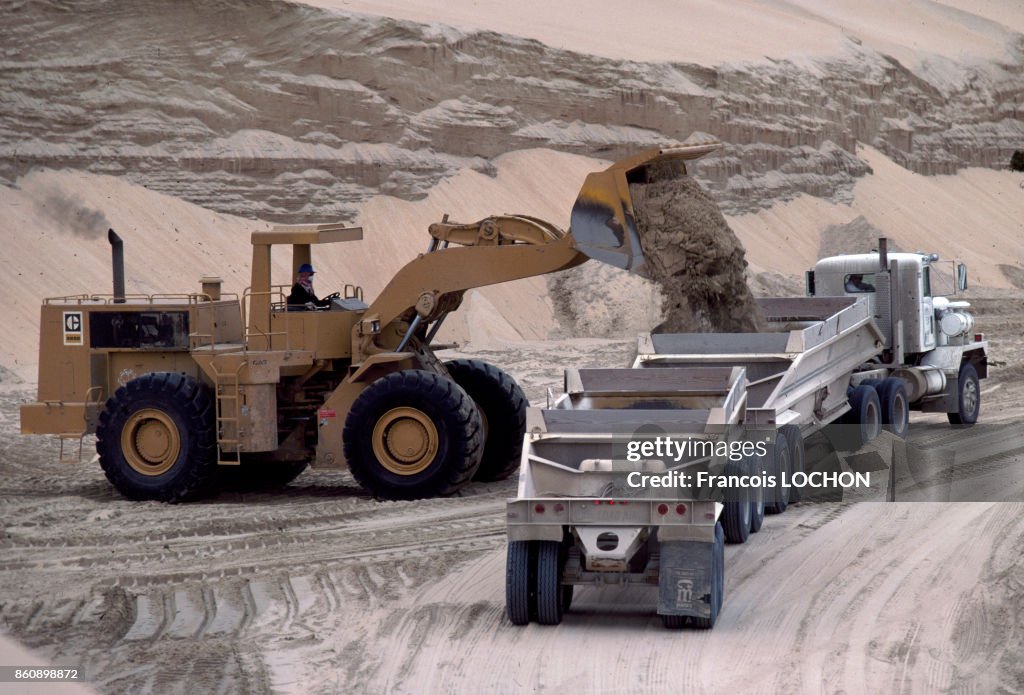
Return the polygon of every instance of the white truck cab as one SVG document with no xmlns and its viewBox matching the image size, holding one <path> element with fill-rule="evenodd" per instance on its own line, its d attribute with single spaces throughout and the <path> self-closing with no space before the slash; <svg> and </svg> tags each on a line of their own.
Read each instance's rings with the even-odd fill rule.
<svg viewBox="0 0 1024 695">
<path fill-rule="evenodd" d="M 878 363 L 906 382 L 912 408 L 926 411 L 955 413 L 962 409 L 965 388 L 968 400 L 979 398 L 977 379 L 987 377 L 987 344 L 982 333 L 974 333 L 974 317 L 967 310 L 971 304 L 958 298 L 967 288 L 967 269 L 963 263 L 944 264 L 950 271 L 944 274 L 939 270 L 939 254 L 887 252 L 885 239 L 880 239 L 878 250 L 868 253 L 840 255 L 821 259 L 807 275 L 807 295 L 812 296 L 848 296 L 860 298 L 867 302 L 877 325 L 885 337 L 885 350 Z"/>
</svg>

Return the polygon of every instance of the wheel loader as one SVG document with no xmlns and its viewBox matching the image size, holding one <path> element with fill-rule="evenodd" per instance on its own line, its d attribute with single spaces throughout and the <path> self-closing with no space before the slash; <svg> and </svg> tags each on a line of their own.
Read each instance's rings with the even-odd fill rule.
<svg viewBox="0 0 1024 695">
<path fill-rule="evenodd" d="M 430 346 L 446 316 L 459 308 L 466 290 L 567 269 L 593 258 L 630 269 L 643 261 L 629 196 L 628 183 L 645 180 L 647 167 L 695 159 L 717 148 L 717 143 L 652 148 L 588 176 L 575 203 L 569 232 L 527 215 L 496 215 L 468 225 L 443 220 L 430 226 L 427 250 L 397 272 L 375 300 L 365 303 L 361 288 L 352 284 L 331 295 L 323 310 L 288 306 L 285 297 L 288 287 L 271 283 L 271 251 L 274 246 L 290 246 L 293 272 L 313 259 L 313 248 L 327 244 L 361 241 L 363 229 L 334 224 L 287 226 L 252 233 L 251 285 L 240 296 L 223 293 L 219 278 L 203 277 L 200 292 L 135 296 L 125 293 L 122 240 L 111 230 L 115 287 L 111 295 L 85 294 L 45 299 L 41 307 L 38 398 L 20 408 L 22 433 L 59 435 L 61 459 L 80 460 L 84 435 L 95 433 L 99 462 L 111 483 L 128 499 L 176 502 L 198 496 L 226 476 L 244 483 L 275 486 L 293 479 L 309 465 L 347 466 L 360 485 L 379 499 L 410 499 L 454 494 L 472 479 L 497 480 L 510 476 L 519 465 L 525 427 L 526 396 L 512 378 L 496 367 L 476 360 L 441 361 Z"/>
</svg>

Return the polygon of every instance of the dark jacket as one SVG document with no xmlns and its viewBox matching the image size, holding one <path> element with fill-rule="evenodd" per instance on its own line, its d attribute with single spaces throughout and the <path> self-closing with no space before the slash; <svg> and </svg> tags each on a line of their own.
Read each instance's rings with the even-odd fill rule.
<svg viewBox="0 0 1024 695">
<path fill-rule="evenodd" d="M 312 303 L 318 306 L 322 305 L 321 300 L 312 292 L 308 290 L 299 283 L 295 283 L 287 299 L 287 305 L 304 305 L 307 303 Z"/>
</svg>

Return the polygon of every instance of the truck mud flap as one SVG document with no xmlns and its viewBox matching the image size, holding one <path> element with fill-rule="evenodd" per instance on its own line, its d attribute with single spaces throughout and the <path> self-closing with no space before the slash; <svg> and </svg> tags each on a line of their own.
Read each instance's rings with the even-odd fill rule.
<svg viewBox="0 0 1024 695">
<path fill-rule="evenodd" d="M 660 557 L 658 614 L 682 616 L 711 620 L 716 613 L 715 598 L 716 570 L 715 551 L 716 543 L 692 541 L 661 542 Z"/>
</svg>

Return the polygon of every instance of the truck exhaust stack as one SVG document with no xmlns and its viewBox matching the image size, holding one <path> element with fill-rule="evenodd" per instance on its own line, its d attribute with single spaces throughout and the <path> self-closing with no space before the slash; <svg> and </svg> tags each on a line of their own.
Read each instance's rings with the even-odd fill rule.
<svg viewBox="0 0 1024 695">
<path fill-rule="evenodd" d="M 124 255 L 123 248 L 123 241 L 113 229 L 108 229 L 108 240 L 112 248 L 113 291 L 114 303 L 125 303 Z"/>
</svg>

